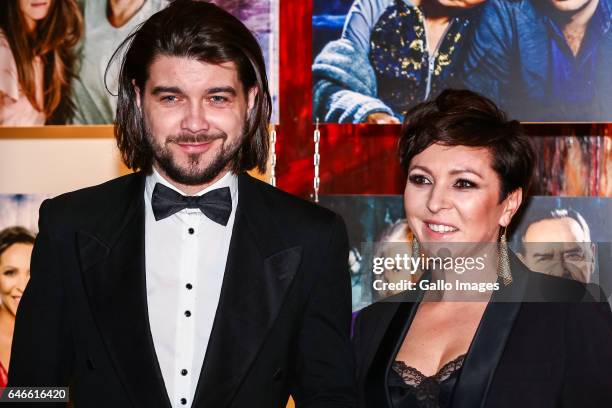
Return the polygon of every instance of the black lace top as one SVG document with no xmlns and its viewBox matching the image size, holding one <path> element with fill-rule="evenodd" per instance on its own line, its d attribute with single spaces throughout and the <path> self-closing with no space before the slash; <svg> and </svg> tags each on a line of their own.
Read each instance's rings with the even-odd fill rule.
<svg viewBox="0 0 612 408">
<path fill-rule="evenodd" d="M 445 408 L 450 407 L 453 391 L 466 354 L 459 356 L 446 364 L 433 376 L 426 376 L 416 369 L 408 366 L 403 361 L 394 361 L 390 371 L 388 380 L 389 392 L 393 408 Z"/>
</svg>

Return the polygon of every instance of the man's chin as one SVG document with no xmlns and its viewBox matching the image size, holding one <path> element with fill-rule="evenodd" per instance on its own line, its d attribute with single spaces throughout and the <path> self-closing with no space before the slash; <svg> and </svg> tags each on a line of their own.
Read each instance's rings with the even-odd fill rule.
<svg viewBox="0 0 612 408">
<path fill-rule="evenodd" d="M 212 182 L 226 174 L 228 170 L 228 166 L 213 162 L 195 167 L 191 165 L 180 163 L 157 162 L 155 166 L 162 175 L 172 181 L 189 186 L 196 186 Z"/>
</svg>

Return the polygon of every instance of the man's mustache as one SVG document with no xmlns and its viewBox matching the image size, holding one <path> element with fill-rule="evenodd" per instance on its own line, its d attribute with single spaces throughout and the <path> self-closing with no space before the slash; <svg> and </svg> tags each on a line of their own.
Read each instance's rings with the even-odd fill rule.
<svg viewBox="0 0 612 408">
<path fill-rule="evenodd" d="M 175 136 L 171 136 L 166 139 L 165 144 L 173 143 L 182 144 L 195 144 L 208 143 L 213 141 L 217 139 L 226 139 L 228 135 L 224 132 L 217 132 L 210 134 L 203 133 L 193 134 L 180 134 Z"/>
</svg>

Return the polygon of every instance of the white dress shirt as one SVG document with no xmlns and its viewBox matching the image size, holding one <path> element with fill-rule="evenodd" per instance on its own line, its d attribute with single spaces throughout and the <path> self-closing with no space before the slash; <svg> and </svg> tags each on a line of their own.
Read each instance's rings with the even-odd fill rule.
<svg viewBox="0 0 612 408">
<path fill-rule="evenodd" d="M 230 172 L 212 185 L 196 194 L 201 195 L 209 191 L 224 187 L 230 187 L 232 202 L 232 211 L 226 227 L 209 219 L 198 209 L 185 209 L 169 217 L 156 221 L 153 214 L 151 203 L 152 194 L 156 183 L 160 183 L 180 193 L 185 195 L 155 171 L 145 179 L 145 246 L 147 299 L 150 325 L 155 349 L 169 398 L 174 408 L 191 406 L 208 344 L 219 299 L 227 259 L 238 199 L 238 183 L 236 175 Z"/>
</svg>

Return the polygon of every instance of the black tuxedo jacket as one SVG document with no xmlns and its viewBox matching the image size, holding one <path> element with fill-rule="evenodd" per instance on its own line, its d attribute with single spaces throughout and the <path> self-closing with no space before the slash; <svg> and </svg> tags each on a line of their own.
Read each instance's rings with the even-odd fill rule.
<svg viewBox="0 0 612 408">
<path fill-rule="evenodd" d="M 221 293 L 211 335 L 192 406 L 210 408 L 233 407 L 284 407 L 291 393 L 298 407 L 349 407 L 356 405 L 353 356 L 349 337 L 351 309 L 350 278 L 346 265 L 348 253 L 346 230 L 340 217 L 329 211 L 294 197 L 242 173 L 239 177 L 239 200 Z M 171 407 L 155 353 L 147 313 L 144 248 L 144 174 L 136 173 L 94 187 L 63 195 L 43 203 L 40 212 L 40 228 L 31 263 L 31 279 L 18 309 L 10 366 L 9 386 L 70 386 L 75 408 Z"/>
<path fill-rule="evenodd" d="M 598 303 L 585 290 L 585 286 L 576 282 L 528 271 L 516 257 L 511 256 L 511 266 L 514 282 L 494 294 L 486 309 L 463 364 L 452 398 L 451 408 L 534 408 L 567 407 L 593 408 L 612 407 L 612 316 L 604 295 Z M 414 317 L 419 302 L 423 295 L 420 290 L 399 295 L 394 301 L 376 303 L 361 311 L 356 320 L 354 335 L 360 407 L 375 408 L 391 407 L 387 390 L 387 375 Z M 526 299 L 522 302 L 506 302 L 513 299 Z"/>
</svg>

